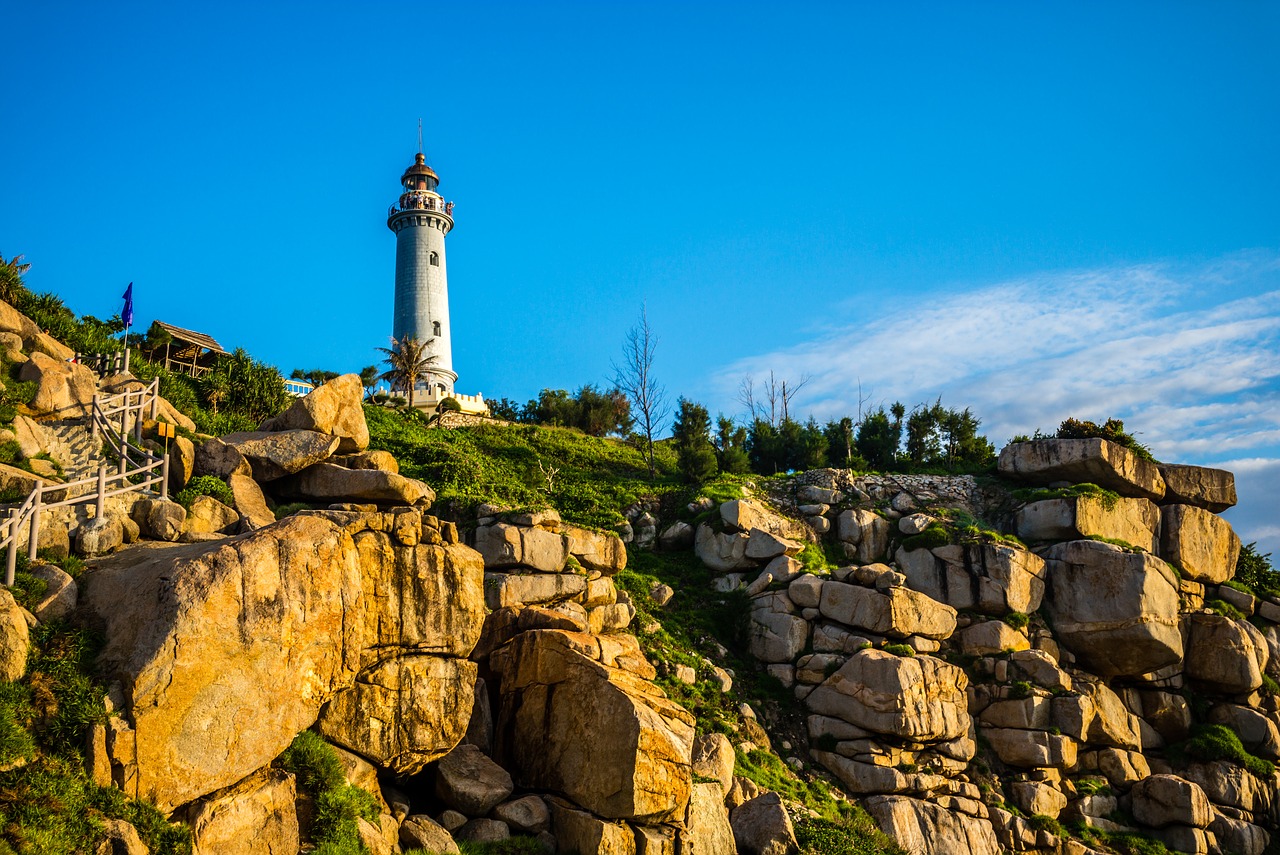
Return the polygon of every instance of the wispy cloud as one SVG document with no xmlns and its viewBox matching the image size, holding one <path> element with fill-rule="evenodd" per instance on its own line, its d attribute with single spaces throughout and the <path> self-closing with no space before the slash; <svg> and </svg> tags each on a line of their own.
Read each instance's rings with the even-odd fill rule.
<svg viewBox="0 0 1280 855">
<path fill-rule="evenodd" d="M 1038 275 L 929 298 L 916 308 L 905 297 L 900 312 L 884 317 L 849 317 L 845 324 L 835 320 L 819 338 L 741 360 L 721 370 L 716 381 L 726 402 L 743 376 L 763 376 L 771 369 L 783 377 L 811 376 L 794 411 L 811 412 L 821 420 L 856 411 L 858 383 L 872 394 L 872 405 L 899 400 L 909 405 L 942 397 L 945 404 L 972 407 L 997 446 L 1015 434 L 1054 428 L 1064 417 L 1121 418 L 1163 459 L 1211 464 L 1229 458 L 1280 459 L 1280 255 L 1250 252 L 1191 267 L 1148 265 Z"/>
</svg>

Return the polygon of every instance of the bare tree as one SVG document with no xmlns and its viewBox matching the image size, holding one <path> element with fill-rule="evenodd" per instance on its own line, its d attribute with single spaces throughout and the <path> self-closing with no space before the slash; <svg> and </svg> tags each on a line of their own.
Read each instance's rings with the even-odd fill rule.
<svg viewBox="0 0 1280 855">
<path fill-rule="evenodd" d="M 775 426 L 789 418 L 789 410 L 792 399 L 811 379 L 809 375 L 803 375 L 799 381 L 793 384 L 784 379 L 779 379 L 771 369 L 767 380 L 762 383 L 761 392 L 762 400 L 756 401 L 754 378 L 749 376 L 743 378 L 739 385 L 738 400 L 745 410 L 750 421 L 763 420 L 767 412 L 769 425 Z"/>
<path fill-rule="evenodd" d="M 749 376 L 742 378 L 739 386 L 738 395 L 738 400 L 746 412 L 748 423 L 753 422 L 759 418 L 758 406 L 755 400 L 754 391 L 754 379 Z"/>
<path fill-rule="evenodd" d="M 666 390 L 653 376 L 653 365 L 657 341 L 647 319 L 647 308 L 642 305 L 640 319 L 627 333 L 624 341 L 622 362 L 613 364 L 615 385 L 626 395 L 637 418 L 636 422 L 643 434 L 643 452 L 646 459 L 651 480 L 656 476 L 653 448 L 654 434 L 665 422 L 670 413 Z"/>
<path fill-rule="evenodd" d="M 785 421 L 789 419 L 789 413 L 790 403 L 794 396 L 811 380 L 810 375 L 805 374 L 801 376 L 800 380 L 789 387 L 786 380 L 781 381 L 780 392 L 780 396 L 782 416 L 782 420 Z M 771 381 L 773 380 L 771 371 Z"/>
</svg>

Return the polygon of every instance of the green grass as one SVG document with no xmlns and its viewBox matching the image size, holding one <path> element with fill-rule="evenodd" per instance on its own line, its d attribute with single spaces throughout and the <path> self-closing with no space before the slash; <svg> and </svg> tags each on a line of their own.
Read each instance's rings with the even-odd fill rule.
<svg viewBox="0 0 1280 855">
<path fill-rule="evenodd" d="M 1027 504 L 1046 500 L 1085 497 L 1098 499 L 1105 510 L 1110 511 L 1116 507 L 1120 498 L 1119 494 L 1091 483 L 1082 483 L 1063 488 L 1028 488 L 1013 490 L 1010 495 L 1018 502 Z"/>
<path fill-rule="evenodd" d="M 1273 678 L 1266 674 L 1262 674 L 1262 689 L 1266 692 L 1272 695 L 1280 695 L 1280 683 Z"/>
<path fill-rule="evenodd" d="M 1237 734 L 1225 725 L 1198 724 L 1194 726 L 1190 739 L 1165 749 L 1172 760 L 1179 761 L 1189 758 L 1206 761 L 1224 760 L 1237 763 L 1258 778 L 1269 780 L 1276 769 L 1272 763 L 1249 753 L 1242 744 Z"/>
<path fill-rule="evenodd" d="M 1147 550 L 1121 539 L 1105 537 L 1097 535 L 1089 535 L 1084 539 L 1104 543 L 1118 547 L 1127 552 L 1136 553 L 1145 553 Z"/>
<path fill-rule="evenodd" d="M 619 439 L 591 437 L 573 429 L 524 425 L 485 425 L 452 429 L 428 428 L 420 415 L 366 405 L 365 410 L 371 436 L 371 448 L 388 450 L 400 461 L 401 473 L 424 481 L 435 489 L 441 502 L 455 502 L 467 509 L 483 501 L 511 507 L 555 507 L 567 521 L 607 529 L 624 520 L 619 511 L 645 497 L 668 497 L 672 503 L 689 495 L 689 487 L 680 483 L 673 453 L 664 442 L 654 445 L 659 476 L 652 482 L 639 449 Z"/>
<path fill-rule="evenodd" d="M 1215 612 L 1213 613 L 1235 620 L 1242 620 L 1246 617 L 1237 607 L 1221 599 L 1214 599 L 1206 602 L 1205 606 Z"/>
<path fill-rule="evenodd" d="M 1030 620 L 1027 614 L 1019 612 L 1010 612 L 1001 618 L 1007 625 L 1016 630 L 1024 630 L 1028 625 Z"/>
<path fill-rule="evenodd" d="M 1105 851 L 1115 852 L 1119 855 L 1171 855 L 1170 850 L 1161 842 L 1143 834 L 1131 832 L 1105 832 L 1077 823 L 1071 827 L 1071 833 L 1091 847 L 1104 847 Z"/>
<path fill-rule="evenodd" d="M 1035 814 L 1027 820 L 1030 827 L 1037 831 L 1043 831 L 1058 836 L 1062 836 L 1066 833 L 1064 828 L 1056 818 L 1042 814 Z"/>
<path fill-rule="evenodd" d="M 793 823 L 797 841 L 804 852 L 825 855 L 905 855 L 905 851 L 880 831 L 868 815 L 860 811 L 858 816 L 841 820 L 801 817 Z"/>
<path fill-rule="evenodd" d="M 377 822 L 380 810 L 377 799 L 367 791 L 347 783 L 339 760 L 333 749 L 312 731 L 304 731 L 298 735 L 276 762 L 280 767 L 296 775 L 299 789 L 314 798 L 315 810 L 310 830 L 310 837 L 317 847 L 315 852 L 325 855 L 359 855 L 367 851 L 360 843 L 357 819 L 363 818 L 371 822 Z"/>
<path fill-rule="evenodd" d="M 0 760 L 27 759 L 27 765 L 0 774 L 0 852 L 37 853 L 44 855 L 70 855 L 94 851 L 102 838 L 102 819 L 123 819 L 133 824 L 153 855 L 190 855 L 190 832 L 184 825 L 170 825 L 152 805 L 130 800 L 114 787 L 99 787 L 87 778 L 82 752 L 88 727 L 106 721 L 103 687 L 95 682 L 94 663 L 101 641 L 94 633 L 51 621 L 34 628 L 26 676 L 19 682 L 0 685 Z"/>
<path fill-rule="evenodd" d="M 1111 795 L 1112 791 L 1108 781 L 1104 778 L 1098 777 L 1086 777 L 1074 780 L 1076 791 L 1080 796 L 1095 795 L 1100 795 L 1102 796 Z"/>
<path fill-rule="evenodd" d="M 931 549 L 950 544 L 961 544 L 965 545 L 995 543 L 1021 547 L 1025 546 L 1016 536 L 1004 534 L 985 522 L 962 510 L 951 508 L 939 508 L 929 511 L 937 518 L 918 534 L 905 538 L 902 545 L 908 551 Z"/>
<path fill-rule="evenodd" d="M 916 655 L 916 651 L 909 645 L 901 643 L 885 644 L 882 649 L 886 652 L 901 657 L 912 657 Z"/>
</svg>

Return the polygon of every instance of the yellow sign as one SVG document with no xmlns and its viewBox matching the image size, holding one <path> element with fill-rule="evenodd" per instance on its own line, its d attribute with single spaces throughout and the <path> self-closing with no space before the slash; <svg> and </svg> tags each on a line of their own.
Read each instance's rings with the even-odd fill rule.
<svg viewBox="0 0 1280 855">
<path fill-rule="evenodd" d="M 157 422 L 157 435 L 161 438 L 174 438 L 176 435 L 175 425 L 164 422 Z"/>
</svg>

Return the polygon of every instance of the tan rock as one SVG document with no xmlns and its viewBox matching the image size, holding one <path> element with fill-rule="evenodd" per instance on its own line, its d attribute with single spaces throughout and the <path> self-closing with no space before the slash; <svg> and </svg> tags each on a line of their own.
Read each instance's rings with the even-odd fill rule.
<svg viewBox="0 0 1280 855">
<path fill-rule="evenodd" d="M 75 357 L 75 351 L 46 333 L 38 332 L 24 339 L 24 347 L 32 355 L 38 354 L 45 355 L 53 359 L 65 362 Z"/>
<path fill-rule="evenodd" d="M 732 785 L 734 775 L 735 753 L 731 742 L 723 734 L 709 733 L 696 738 L 693 746 L 692 763 L 693 775 L 707 778 L 712 778 L 720 782 L 721 798 L 727 794 Z"/>
<path fill-rule="evenodd" d="M 718 572 L 728 572 L 758 566 L 757 560 L 746 557 L 746 548 L 750 538 L 746 533 L 716 532 L 708 525 L 704 523 L 697 527 L 694 540 L 694 551 L 698 558 L 708 567 Z"/>
<path fill-rule="evenodd" d="M 682 820 L 692 784 L 693 716 L 669 700 L 654 685 L 629 672 L 602 664 L 579 651 L 594 643 L 591 638 L 549 629 L 521 634 L 504 650 L 501 665 L 501 705 L 498 728 L 498 755 L 522 787 L 560 791 L 595 814 L 610 819 L 632 819 L 648 823 Z"/>
<path fill-rule="evenodd" d="M 467 815 L 474 816 L 485 816 L 511 795 L 513 788 L 512 778 L 504 769 L 488 757 L 476 746 L 463 744 L 456 747 L 442 758 L 436 766 L 435 794 L 447 805 Z"/>
<path fill-rule="evenodd" d="M 25 672 L 29 648 L 29 628 L 21 609 L 7 588 L 0 587 L 0 681 L 11 682 L 20 679 Z"/>
<path fill-rule="evenodd" d="M 1015 518 L 1015 526 L 1018 536 L 1025 541 L 1075 540 L 1096 537 L 1121 540 L 1149 552 L 1155 552 L 1160 524 L 1160 509 L 1148 499 L 1121 498 L 1110 502 L 1098 496 L 1080 496 L 1072 498 L 1052 499 L 1030 503 L 1019 509 Z"/>
<path fill-rule="evenodd" d="M 185 415 L 163 397 L 157 396 L 157 415 L 159 420 L 168 422 L 191 432 L 196 432 L 196 426 L 193 420 Z"/>
<path fill-rule="evenodd" d="M 208 798 L 200 800 L 188 808 L 186 820 L 192 829 L 193 855 L 294 855 L 299 851 L 300 839 L 295 801 L 297 796 L 294 776 L 281 770 L 268 768 L 255 773 L 232 787 Z"/>
<path fill-rule="evenodd" d="M 229 475 L 227 481 L 232 494 L 234 505 L 240 516 L 240 532 L 251 531 L 273 524 L 276 520 L 274 514 L 270 509 L 260 486 L 250 475 L 237 471 Z"/>
<path fill-rule="evenodd" d="M 270 482 L 301 471 L 330 457 L 338 446 L 339 438 L 315 431 L 295 429 L 278 432 L 243 432 L 228 434 L 221 441 L 237 450 L 249 462 L 255 479 L 261 483 Z"/>
<path fill-rule="evenodd" d="M 76 608 L 78 601 L 78 585 L 72 577 L 60 568 L 49 564 L 38 564 L 31 567 L 28 572 L 35 578 L 45 583 L 45 592 L 32 608 L 34 615 L 43 623 L 68 617 Z"/>
<path fill-rule="evenodd" d="M 142 536 L 149 539 L 170 542 L 176 541 L 184 531 L 187 512 L 183 506 L 173 501 L 161 499 L 141 499 L 134 504 L 131 513 L 133 521 L 139 526 Z"/>
<path fill-rule="evenodd" d="M 846 545 L 846 554 L 854 561 L 861 564 L 868 564 L 880 560 L 885 557 L 892 526 L 889 521 L 871 511 L 863 509 L 850 509 L 840 513 L 836 520 L 837 537 Z"/>
<path fill-rule="evenodd" d="M 1131 792 L 1133 818 L 1143 825 L 1154 828 L 1161 828 L 1174 824 L 1186 825 L 1198 828 L 1207 828 L 1212 818 L 1211 804 L 1202 788 L 1194 783 L 1173 775 L 1163 774 L 1148 777 L 1134 785 Z"/>
<path fill-rule="evenodd" d="M 24 340 L 42 332 L 37 324 L 8 303 L 0 300 L 0 331 L 13 334 Z"/>
<path fill-rule="evenodd" d="M 358 375 L 348 374 L 331 380 L 315 389 L 305 397 L 297 400 L 283 413 L 263 423 L 261 429 L 265 431 L 283 431 L 293 429 L 315 431 L 337 437 L 340 441 L 337 451 L 344 454 L 365 449 L 369 443 L 369 433 L 363 409 L 363 387 Z"/>
<path fill-rule="evenodd" d="M 751 606 L 748 642 L 750 651 L 755 658 L 765 663 L 790 663 L 804 649 L 809 635 L 809 623 L 795 613 L 784 592 L 774 592 L 753 598 Z"/>
<path fill-rule="evenodd" d="M 962 652 L 971 655 L 989 655 L 1010 651 L 1025 650 L 1029 648 L 1029 642 L 1025 634 L 1016 630 L 998 619 L 973 624 L 957 634 L 956 641 Z"/>
<path fill-rule="evenodd" d="M 232 533 L 240 522 L 240 515 L 232 508 L 209 496 L 201 495 L 192 500 L 191 505 L 183 525 L 183 531 L 189 533 Z"/>
<path fill-rule="evenodd" d="M 95 851 L 95 855 L 149 855 L 149 850 L 143 842 L 135 827 L 129 822 L 119 819 L 101 819 L 103 839 Z"/>
<path fill-rule="evenodd" d="M 392 453 L 382 450 L 367 450 L 348 454 L 337 454 L 330 458 L 331 463 L 351 469 L 375 469 L 387 472 L 398 474 L 400 470 L 398 462 Z"/>
<path fill-rule="evenodd" d="M 13 432 L 20 449 L 23 458 L 31 458 L 41 453 L 49 450 L 49 441 L 46 435 L 44 427 L 34 420 L 26 416 L 19 414 L 13 418 Z"/>
<path fill-rule="evenodd" d="M 819 609 L 823 617 L 878 634 L 898 638 L 916 635 L 933 639 L 948 638 L 955 629 L 957 617 L 954 609 L 910 588 L 892 587 L 883 592 L 872 589 L 831 580 L 823 581 Z"/>
<path fill-rule="evenodd" d="M 92 371 L 83 366 L 52 357 L 44 353 L 35 352 L 19 371 L 19 380 L 37 383 L 37 389 L 30 406 L 35 412 L 62 418 L 80 418 L 88 415 L 93 398 L 97 391 L 97 380 Z"/>
<path fill-rule="evenodd" d="M 567 542 L 568 550 L 588 570 L 597 571 L 610 577 L 626 567 L 627 557 L 625 545 L 617 534 L 610 532 L 598 532 L 571 525 L 564 525 L 561 530 Z"/>
<path fill-rule="evenodd" d="M 380 470 L 351 470 L 329 463 L 318 463 L 296 474 L 279 480 L 272 485 L 281 495 L 304 500 L 336 502 L 342 501 L 429 507 L 435 499 L 435 492 L 423 482 Z"/>
<path fill-rule="evenodd" d="M 746 802 L 731 811 L 729 818 L 738 852 L 747 855 L 798 855 L 799 851 L 790 817 L 776 792 L 768 792 Z"/>
<path fill-rule="evenodd" d="M 1241 545 L 1240 539 L 1225 520 L 1206 510 L 1188 505 L 1169 505 L 1162 508 L 1162 533 L 1160 541 L 1160 556 L 1181 569 L 1186 577 L 1209 584 L 1217 584 L 1231 578 L 1234 574 Z"/>
<path fill-rule="evenodd" d="M 1031 613 L 1039 608 L 1044 593 L 1045 563 L 1041 557 L 1025 549 L 1003 544 L 983 544 L 967 546 L 955 545 L 909 551 L 899 548 L 895 557 L 910 587 L 956 609 L 973 610 L 997 616 L 1012 612 Z"/>
<path fill-rule="evenodd" d="M 182 436 L 177 436 L 170 440 L 169 451 L 169 488 L 170 494 L 175 494 L 183 489 L 193 476 L 195 455 L 195 446 L 190 440 Z"/>
<path fill-rule="evenodd" d="M 725 794 L 716 783 L 695 783 L 692 788 L 688 811 L 685 821 L 687 839 L 691 851 L 704 855 L 738 855 L 733 831 L 724 802 Z"/>
<path fill-rule="evenodd" d="M 807 696 L 805 703 L 812 712 L 835 717 L 867 730 L 922 742 L 951 740 L 963 736 L 970 728 L 966 692 L 969 680 L 961 669 L 929 656 L 900 657 L 883 651 L 868 649 L 852 655 L 846 664 Z"/>
<path fill-rule="evenodd" d="M 1186 676 L 1196 683 L 1211 690 L 1225 694 L 1246 694 L 1262 686 L 1262 673 L 1259 660 L 1266 661 L 1263 652 L 1258 649 L 1253 635 L 1238 622 L 1224 616 L 1201 613 L 1187 615 L 1188 635 L 1184 669 Z"/>
<path fill-rule="evenodd" d="M 193 468 L 194 475 L 210 475 L 228 480 L 232 474 L 252 475 L 252 468 L 248 461 L 235 445 L 228 444 L 221 439 L 213 438 L 207 440 L 196 449 Z"/>
<path fill-rule="evenodd" d="M 1161 463 L 1158 467 L 1166 485 L 1165 501 L 1178 504 L 1193 505 L 1215 513 L 1220 513 L 1235 505 L 1237 501 L 1234 475 L 1229 471 L 1196 466 Z"/>
<path fill-rule="evenodd" d="M 492 610 L 508 606 L 553 603 L 578 596 L 586 590 L 587 581 L 584 577 L 572 574 L 522 574 L 488 573 L 484 575 L 484 594 L 486 603 Z"/>
<path fill-rule="evenodd" d="M 1082 693 L 1092 701 L 1094 714 L 1088 733 L 1088 743 L 1095 745 L 1106 745 L 1117 748 L 1136 750 L 1141 749 L 1139 718 L 1130 712 L 1118 695 L 1104 684 L 1097 682 L 1081 684 Z"/>
<path fill-rule="evenodd" d="M 1002 451 L 998 463 L 999 472 L 1007 477 L 1038 484 L 1066 481 L 1073 483 L 1093 483 L 1124 496 L 1160 500 L 1165 492 L 1165 483 L 1156 464 L 1141 458 L 1127 448 L 1099 438 L 1084 439 L 1047 439 L 1008 444 Z"/>
<path fill-rule="evenodd" d="M 25 496 L 30 494 L 38 486 L 48 487 L 56 485 L 54 481 L 6 464 L 0 464 L 0 491 L 11 492 Z M 45 501 L 59 501 L 65 497 L 65 491 L 45 492 Z"/>
<path fill-rule="evenodd" d="M 1194 763 L 1180 771 L 1182 777 L 1199 785 L 1213 804 L 1232 808 L 1254 814 L 1265 814 L 1274 809 L 1275 793 L 1271 781 L 1258 778 L 1237 764 L 1226 761 L 1214 761 L 1207 763 Z"/>
<path fill-rule="evenodd" d="M 89 557 L 105 555 L 119 548 L 124 543 L 124 531 L 118 516 L 111 514 L 107 514 L 102 517 L 89 519 L 79 525 L 74 531 L 74 545 L 76 553 L 83 557 Z"/>
<path fill-rule="evenodd" d="M 549 799 L 552 814 L 553 830 L 559 851 L 575 852 L 581 855 L 636 855 L 636 839 L 631 829 L 624 822 L 611 822 L 603 820 L 589 812 L 577 809 L 562 799 Z"/>
<path fill-rule="evenodd" d="M 324 709 L 328 732 L 342 734 L 344 746 L 370 757 L 376 748 L 404 768 L 442 755 L 463 735 L 470 711 L 476 666 L 453 659 L 467 654 L 478 636 L 482 616 L 480 558 L 463 546 L 402 545 L 393 540 L 395 514 L 332 513 L 295 516 L 260 531 L 218 543 L 173 547 L 141 546 L 101 562 L 86 578 L 80 600 L 103 625 L 107 641 L 101 660 L 107 679 L 119 679 L 125 688 L 124 710 L 133 724 L 129 743 L 137 742 L 136 770 L 121 787 L 132 796 L 151 798 L 165 810 L 234 783 L 273 760 L 340 692 L 344 699 Z M 458 692 L 457 722 L 442 722 L 438 731 L 423 732 L 427 715 L 444 716 L 453 691 Z M 398 693 L 421 701 L 420 708 L 371 718 L 396 705 Z M 343 719 L 342 707 L 366 717 L 360 723 Z M 403 732 L 368 735 L 364 731 L 395 726 Z"/>
<path fill-rule="evenodd" d="M 449 831 L 424 814 L 416 814 L 408 817 L 400 828 L 399 841 L 404 849 L 421 849 L 436 855 L 460 855 L 460 850 Z"/>
<path fill-rule="evenodd" d="M 757 499 L 738 499 L 722 503 L 719 509 L 720 516 L 730 531 L 748 533 L 754 528 L 782 538 L 804 541 L 810 539 L 804 523 L 779 514 Z"/>
<path fill-rule="evenodd" d="M 979 818 L 948 810 L 932 803 L 904 796 L 875 796 L 865 801 L 865 807 L 882 831 L 911 855 L 998 855 L 1001 851 L 991 824 Z"/>
<path fill-rule="evenodd" d="M 1053 546 L 1045 553 L 1052 596 L 1046 602 L 1057 639 L 1073 652 L 1084 667 L 1102 676 L 1137 676 L 1174 664 L 1182 658 L 1183 645 L 1179 627 L 1179 586 L 1177 576 L 1169 565 L 1154 556 L 1127 552 L 1113 545 L 1094 541 L 1074 541 Z"/>
<path fill-rule="evenodd" d="M 318 730 L 326 739 L 355 751 L 400 776 L 414 775 L 458 744 L 464 737 L 474 701 L 473 686 L 478 672 L 475 662 L 443 656 L 414 655 L 383 660 L 362 670 L 354 686 L 336 693 L 319 715 Z"/>
<path fill-rule="evenodd" d="M 1077 757 L 1077 744 L 1068 737 L 1042 731 L 999 728 L 983 728 L 982 735 L 986 738 L 997 755 L 1005 764 L 1021 768 L 1070 767 L 1075 765 Z"/>
<path fill-rule="evenodd" d="M 486 569 L 500 569 L 525 566 L 547 573 L 558 573 L 564 569 L 569 554 L 567 538 L 558 533 L 535 527 L 526 527 L 503 523 L 477 527 L 475 548 L 483 556 Z"/>
<path fill-rule="evenodd" d="M 1010 786 L 1011 801 L 1027 816 L 1044 815 L 1056 819 L 1068 803 L 1068 799 L 1061 791 L 1046 783 L 1034 781 L 1013 782 Z"/>
<path fill-rule="evenodd" d="M 514 833 L 536 835 L 550 828 L 550 809 L 541 797 L 534 795 L 528 795 L 502 804 L 493 809 L 492 815 L 495 819 L 505 822 Z"/>
</svg>

